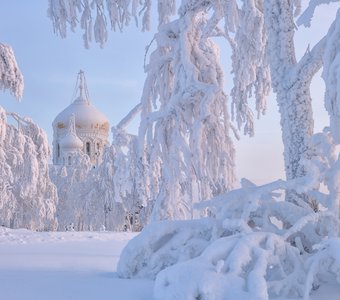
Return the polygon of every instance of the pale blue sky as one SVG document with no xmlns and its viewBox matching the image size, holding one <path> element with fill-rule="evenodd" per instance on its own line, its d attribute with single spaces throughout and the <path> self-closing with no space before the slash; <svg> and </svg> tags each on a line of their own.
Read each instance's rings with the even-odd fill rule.
<svg viewBox="0 0 340 300">
<path fill-rule="evenodd" d="M 81 69 L 85 70 L 90 96 L 95 106 L 106 114 L 112 125 L 117 124 L 139 100 L 141 95 L 145 76 L 143 69 L 144 52 L 145 46 L 152 40 L 152 33 L 144 33 L 132 26 L 121 33 L 110 32 L 109 40 L 104 49 L 100 49 L 98 45 L 92 44 L 90 50 L 84 49 L 80 32 L 69 34 L 68 38 L 62 39 L 54 34 L 51 21 L 47 17 L 47 0 L 9 0 L 0 2 L 0 42 L 11 45 L 15 51 L 16 57 L 25 79 L 25 88 L 23 100 L 19 103 L 7 92 L 0 92 L 0 105 L 9 111 L 14 111 L 24 116 L 30 116 L 36 123 L 47 131 L 51 144 L 52 138 L 52 129 L 51 124 L 56 115 L 71 102 L 77 73 Z M 270 97 L 268 113 L 256 124 L 257 128 L 256 137 L 251 139 L 244 136 L 240 142 L 235 142 L 237 153 L 238 177 L 245 177 L 261 182 L 283 176 L 281 135 L 275 99 Z M 330 6 L 324 6 L 320 8 L 312 25 L 312 29 L 299 29 L 297 51 L 301 55 L 309 44 L 313 45 L 326 31 L 330 21 L 334 19 L 335 12 L 339 4 L 334 4 Z M 320 131 L 323 126 L 327 125 L 328 120 L 323 108 L 323 84 L 319 75 L 313 84 L 312 92 L 314 96 L 316 119 L 316 130 Z M 224 55 L 223 61 L 228 75 L 228 56 Z M 226 91 L 229 93 L 231 78 L 226 77 Z"/>
</svg>

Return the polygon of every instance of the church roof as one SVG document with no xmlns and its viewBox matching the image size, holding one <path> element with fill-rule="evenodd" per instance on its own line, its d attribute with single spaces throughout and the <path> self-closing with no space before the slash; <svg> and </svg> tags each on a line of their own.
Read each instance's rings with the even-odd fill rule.
<svg viewBox="0 0 340 300">
<path fill-rule="evenodd" d="M 69 121 L 71 116 L 74 115 L 75 117 L 75 124 L 77 128 L 104 128 L 102 127 L 109 129 L 109 122 L 105 115 L 92 105 L 89 98 L 86 86 L 85 79 L 83 71 L 79 71 L 77 85 L 79 80 L 79 96 L 67 107 L 60 113 L 58 114 L 53 123 L 59 128 L 65 128 Z"/>
</svg>

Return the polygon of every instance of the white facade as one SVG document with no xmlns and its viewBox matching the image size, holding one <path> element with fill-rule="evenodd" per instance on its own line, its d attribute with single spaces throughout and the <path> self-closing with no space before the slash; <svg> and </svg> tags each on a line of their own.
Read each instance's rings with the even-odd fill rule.
<svg viewBox="0 0 340 300">
<path fill-rule="evenodd" d="M 58 165 L 68 165 L 72 164 L 72 157 L 71 153 L 75 153 L 76 150 L 81 150 L 89 156 L 91 162 L 95 167 L 100 162 L 104 147 L 108 144 L 109 124 L 108 120 L 105 115 L 96 109 L 89 100 L 84 74 L 81 70 L 78 75 L 77 84 L 77 88 L 79 88 L 79 96 L 55 118 L 52 125 L 53 127 L 53 164 Z"/>
</svg>

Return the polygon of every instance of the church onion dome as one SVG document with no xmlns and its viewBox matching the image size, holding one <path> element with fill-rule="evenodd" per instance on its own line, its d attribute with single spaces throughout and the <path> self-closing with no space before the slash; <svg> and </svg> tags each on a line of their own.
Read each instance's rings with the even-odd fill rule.
<svg viewBox="0 0 340 300">
<path fill-rule="evenodd" d="M 75 135 L 67 134 L 61 139 L 60 144 L 61 149 L 70 150 L 82 149 L 83 147 L 83 142 Z"/>
<path fill-rule="evenodd" d="M 59 146 L 60 144 L 61 149 L 66 150 L 73 150 L 82 149 L 83 147 L 83 143 L 80 138 L 76 135 L 75 128 L 75 116 L 72 114 L 69 120 L 69 124 L 68 129 L 66 134 L 60 141 Z"/>
<path fill-rule="evenodd" d="M 67 107 L 60 113 L 58 114 L 53 123 L 59 129 L 66 128 L 72 114 L 74 114 L 76 122 L 75 124 L 76 128 L 80 130 L 93 129 L 102 130 L 108 133 L 109 127 L 109 122 L 105 115 L 95 108 L 91 103 L 89 99 L 87 90 L 85 82 L 85 78 L 82 70 L 79 74 L 78 78 L 80 82 L 79 87 L 80 92 L 78 97 Z"/>
</svg>

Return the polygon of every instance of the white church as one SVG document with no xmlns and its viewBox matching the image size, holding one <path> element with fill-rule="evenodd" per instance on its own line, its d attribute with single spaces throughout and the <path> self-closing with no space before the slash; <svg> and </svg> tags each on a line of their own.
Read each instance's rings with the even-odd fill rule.
<svg viewBox="0 0 340 300">
<path fill-rule="evenodd" d="M 72 165 L 76 154 L 81 151 L 88 155 L 93 166 L 96 166 L 100 163 L 104 147 L 108 144 L 109 127 L 109 122 L 105 115 L 97 109 L 90 101 L 85 78 L 83 71 L 79 71 L 77 79 L 76 88 L 77 92 L 75 100 L 61 112 L 57 116 L 53 122 L 53 165 Z"/>
</svg>

